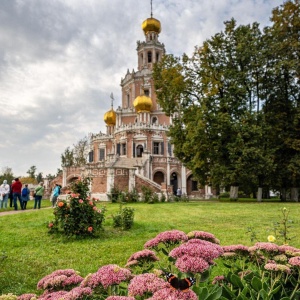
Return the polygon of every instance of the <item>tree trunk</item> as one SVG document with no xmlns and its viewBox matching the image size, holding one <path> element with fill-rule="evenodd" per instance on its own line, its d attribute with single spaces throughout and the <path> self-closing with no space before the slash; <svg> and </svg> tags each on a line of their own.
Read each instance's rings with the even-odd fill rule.
<svg viewBox="0 0 300 300">
<path fill-rule="evenodd" d="M 236 201 L 238 200 L 238 191 L 239 187 L 237 186 L 231 186 L 230 189 L 230 199 Z"/>
<path fill-rule="evenodd" d="M 296 187 L 292 187 L 291 190 L 291 201 L 298 202 L 299 200 L 299 188 Z"/>
<path fill-rule="evenodd" d="M 262 196 L 263 188 L 262 187 L 258 187 L 257 196 L 257 201 L 260 202 L 262 201 Z"/>
<path fill-rule="evenodd" d="M 287 192 L 286 188 L 282 188 L 281 190 L 280 199 L 282 202 L 286 202 L 287 200 Z"/>
</svg>

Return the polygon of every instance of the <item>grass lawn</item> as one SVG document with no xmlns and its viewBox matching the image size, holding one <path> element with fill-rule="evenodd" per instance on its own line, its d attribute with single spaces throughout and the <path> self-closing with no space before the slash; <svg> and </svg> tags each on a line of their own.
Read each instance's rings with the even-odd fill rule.
<svg viewBox="0 0 300 300">
<path fill-rule="evenodd" d="M 135 209 L 135 220 L 133 228 L 128 231 L 120 231 L 113 228 L 111 215 L 119 210 L 119 205 L 110 203 L 98 204 L 99 208 L 104 204 L 107 209 L 104 230 L 100 238 L 80 240 L 73 239 L 67 240 L 61 237 L 48 234 L 46 223 L 53 219 L 53 209 L 31 210 L 12 215 L 0 216 L 0 255 L 3 250 L 8 257 L 0 262 L 0 294 L 13 293 L 19 295 L 23 293 L 36 293 L 36 284 L 43 277 L 58 269 L 75 269 L 84 277 L 88 274 L 97 271 L 100 266 L 113 263 L 124 266 L 130 255 L 137 251 L 142 250 L 145 242 L 153 238 L 160 232 L 173 229 L 181 230 L 187 233 L 193 230 L 199 230 L 211 232 L 221 241 L 221 245 L 238 244 L 252 245 L 250 235 L 246 233 L 249 227 L 254 228 L 260 241 L 267 241 L 268 234 L 273 234 L 272 228 L 273 222 L 282 220 L 281 208 L 286 207 L 290 212 L 290 218 L 293 222 L 290 234 L 293 238 L 290 244 L 296 247 L 300 247 L 300 226 L 299 222 L 300 208 L 299 203 L 236 202 L 216 201 L 208 201 L 165 203 L 150 204 L 138 203 L 127 205 Z M 42 208 L 50 207 L 50 200 L 42 200 Z M 33 201 L 28 202 L 28 208 L 32 208 Z"/>
</svg>

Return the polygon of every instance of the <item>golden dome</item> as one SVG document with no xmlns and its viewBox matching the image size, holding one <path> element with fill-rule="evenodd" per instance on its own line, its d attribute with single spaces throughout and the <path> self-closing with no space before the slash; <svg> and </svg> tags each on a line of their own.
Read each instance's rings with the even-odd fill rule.
<svg viewBox="0 0 300 300">
<path fill-rule="evenodd" d="M 104 119 L 105 123 L 109 126 L 115 126 L 116 122 L 116 112 L 112 109 L 110 110 L 104 114 Z"/>
<path fill-rule="evenodd" d="M 161 31 L 161 25 L 160 21 L 156 19 L 151 17 L 151 18 L 146 19 L 142 24 L 142 28 L 145 34 L 146 34 L 151 31 L 153 31 L 159 34 Z"/>
<path fill-rule="evenodd" d="M 152 107 L 152 102 L 151 98 L 144 95 L 142 95 L 137 97 L 136 98 L 133 104 L 135 108 L 137 113 L 144 112 L 150 112 Z"/>
</svg>

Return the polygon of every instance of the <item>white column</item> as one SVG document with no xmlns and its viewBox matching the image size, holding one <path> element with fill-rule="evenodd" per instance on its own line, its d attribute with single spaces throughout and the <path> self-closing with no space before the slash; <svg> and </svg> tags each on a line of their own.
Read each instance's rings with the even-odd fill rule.
<svg viewBox="0 0 300 300">
<path fill-rule="evenodd" d="M 184 166 L 182 166 L 181 171 L 181 188 L 182 194 L 187 194 L 186 179 L 186 167 Z"/>
</svg>

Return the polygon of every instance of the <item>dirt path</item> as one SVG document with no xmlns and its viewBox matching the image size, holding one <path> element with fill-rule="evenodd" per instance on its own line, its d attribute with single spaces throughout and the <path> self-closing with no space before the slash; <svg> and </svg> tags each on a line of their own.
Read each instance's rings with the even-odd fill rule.
<svg viewBox="0 0 300 300">
<path fill-rule="evenodd" d="M 22 213 L 30 211 L 38 211 L 38 209 L 28 209 L 24 210 L 13 210 L 0 212 L 0 217 L 2 216 L 16 214 Z M 44 208 L 40 208 L 43 209 L 49 209 L 52 207 L 46 207 Z"/>
</svg>

